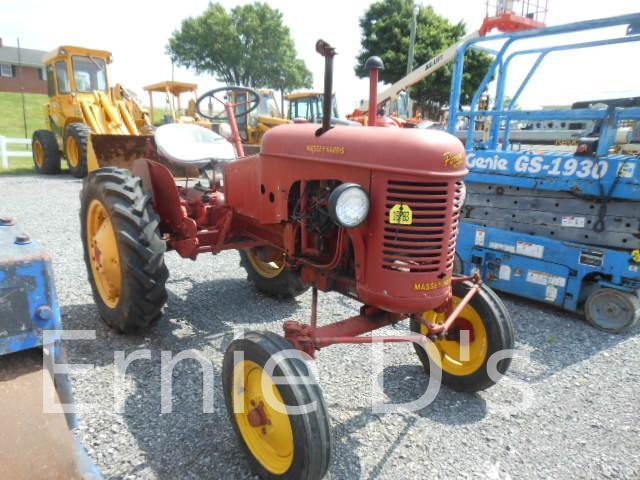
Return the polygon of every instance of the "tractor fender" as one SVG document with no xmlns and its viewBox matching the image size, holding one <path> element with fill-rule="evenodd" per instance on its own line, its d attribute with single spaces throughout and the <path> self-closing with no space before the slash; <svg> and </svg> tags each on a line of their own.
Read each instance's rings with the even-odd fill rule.
<svg viewBox="0 0 640 480">
<path fill-rule="evenodd" d="M 197 226 L 195 221 L 187 216 L 186 212 L 182 205 L 180 193 L 176 185 L 174 176 L 168 168 L 160 163 L 145 158 L 141 158 L 134 161 L 131 172 L 142 179 L 144 191 L 150 194 L 153 200 L 154 208 L 160 217 L 162 223 L 170 228 L 184 238 L 195 238 L 197 233 Z"/>
</svg>

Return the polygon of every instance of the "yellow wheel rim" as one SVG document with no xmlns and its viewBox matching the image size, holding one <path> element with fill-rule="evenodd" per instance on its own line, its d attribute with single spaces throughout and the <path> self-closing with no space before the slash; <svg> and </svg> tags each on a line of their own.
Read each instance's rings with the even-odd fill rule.
<svg viewBox="0 0 640 480">
<path fill-rule="evenodd" d="M 464 376 L 471 375 L 483 366 L 488 353 L 488 337 L 484 323 L 480 315 L 473 306 L 467 304 L 445 338 L 433 341 L 439 354 L 443 371 L 456 376 Z M 445 314 L 432 311 L 423 313 L 423 319 L 434 324 L 443 323 L 445 319 Z M 469 330 L 469 337 L 468 349 L 461 344 L 461 331 Z M 421 324 L 421 333 L 428 335 L 429 329 Z M 460 297 L 454 297 L 454 305 L 460 303 Z"/>
<path fill-rule="evenodd" d="M 89 206 L 86 219 L 87 227 L 87 241 L 92 272 L 94 280 L 102 301 L 110 308 L 115 308 L 120 300 L 122 283 L 119 252 L 115 231 L 107 210 L 99 200 L 93 199 Z"/>
<path fill-rule="evenodd" d="M 33 147 L 34 155 L 35 160 L 38 167 L 43 167 L 44 163 L 44 150 L 42 145 L 38 139 L 34 143 Z"/>
<path fill-rule="evenodd" d="M 285 268 L 284 253 L 282 258 L 276 261 L 266 262 L 260 259 L 254 250 L 247 250 L 246 252 L 251 263 L 255 270 L 264 278 L 276 278 Z"/>
<path fill-rule="evenodd" d="M 71 167 L 75 168 L 79 165 L 80 161 L 80 150 L 78 144 L 76 140 L 73 136 L 68 136 L 66 144 L 66 152 L 68 161 Z"/>
<path fill-rule="evenodd" d="M 289 416 L 285 413 L 273 408 L 268 399 L 274 397 L 281 404 L 280 410 L 284 404 L 282 397 L 277 387 L 271 378 L 265 374 L 263 368 L 253 361 L 246 360 L 237 364 L 234 369 L 233 386 L 233 397 L 235 409 L 242 413 L 234 413 L 239 430 L 247 446 L 253 455 L 264 468 L 274 475 L 282 474 L 288 471 L 293 461 L 294 451 L 294 442 L 292 428 Z"/>
</svg>

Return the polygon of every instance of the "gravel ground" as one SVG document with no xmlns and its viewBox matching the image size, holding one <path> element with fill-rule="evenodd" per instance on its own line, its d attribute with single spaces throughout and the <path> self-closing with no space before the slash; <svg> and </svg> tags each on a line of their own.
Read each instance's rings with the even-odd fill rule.
<svg viewBox="0 0 640 480">
<path fill-rule="evenodd" d="M 592 329 L 576 316 L 508 296 L 505 300 L 514 320 L 518 353 L 507 378 L 489 391 L 468 395 L 442 388 L 434 403 L 417 412 L 372 413 L 372 373 L 367 346 L 336 346 L 321 352 L 317 363 L 320 381 L 331 416 L 333 456 L 328 479 L 470 478 L 513 479 L 640 478 L 640 337 L 637 329 L 625 335 L 610 335 Z M 282 319 L 308 319 L 310 294 L 293 301 L 279 302 L 262 296 L 248 285 L 237 254 L 230 251 L 215 257 L 203 256 L 195 263 L 168 253 L 167 262 L 170 270 L 168 310 L 164 320 L 144 336 L 125 337 L 112 332 L 99 321 L 86 278 L 79 235 L 78 198 L 81 182 L 67 177 L 0 177 L 0 213 L 15 215 L 52 255 L 65 328 L 70 329 L 96 329 L 96 341 L 70 341 L 70 362 L 95 364 L 90 374 L 73 374 L 76 399 L 82 405 L 79 435 L 107 478 L 135 479 L 252 478 L 226 416 L 219 380 L 223 353 L 237 329 L 265 329 L 280 332 Z M 428 382 L 410 345 L 386 346 L 382 375 L 386 402 L 403 403 L 417 398 L 425 391 Z M 215 377 L 215 412 L 202 414 L 202 379 L 198 362 L 185 360 L 174 369 L 173 414 L 160 413 L 160 351 L 177 352 L 194 349 L 213 362 Z M 114 351 L 130 352 L 142 348 L 151 350 L 151 360 L 137 360 L 129 366 L 121 411 L 116 410 L 113 393 Z M 357 304 L 338 295 L 321 294 L 320 322 L 335 321 L 355 313 Z"/>
</svg>

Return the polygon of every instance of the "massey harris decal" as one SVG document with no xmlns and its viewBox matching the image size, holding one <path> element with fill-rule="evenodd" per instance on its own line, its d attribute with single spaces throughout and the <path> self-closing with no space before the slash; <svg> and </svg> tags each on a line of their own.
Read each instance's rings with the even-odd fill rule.
<svg viewBox="0 0 640 480">
<path fill-rule="evenodd" d="M 311 144 L 306 146 L 306 151 L 313 153 L 326 153 L 331 154 L 344 155 L 345 151 L 345 146 L 332 146 L 315 144 Z"/>
<path fill-rule="evenodd" d="M 419 282 L 414 284 L 414 290 L 419 291 L 429 291 L 441 288 L 448 286 L 451 282 L 451 278 L 446 279 L 434 282 Z"/>
<path fill-rule="evenodd" d="M 463 154 L 459 153 L 455 154 L 451 152 L 446 152 L 443 157 L 445 166 L 453 168 L 458 168 L 464 165 L 465 158 Z"/>
</svg>

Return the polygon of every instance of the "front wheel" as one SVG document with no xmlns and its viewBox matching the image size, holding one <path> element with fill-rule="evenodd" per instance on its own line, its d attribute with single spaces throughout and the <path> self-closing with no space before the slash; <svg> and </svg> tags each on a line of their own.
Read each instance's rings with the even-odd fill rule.
<svg viewBox="0 0 640 480">
<path fill-rule="evenodd" d="M 484 284 L 463 310 L 444 338 L 436 338 L 433 342 L 439 355 L 439 359 L 431 359 L 442 365 L 442 383 L 458 391 L 473 392 L 483 390 L 495 384 L 496 375 L 489 376 L 488 361 L 494 353 L 513 348 L 514 344 L 513 328 L 510 316 L 504 304 L 490 288 Z M 454 282 L 452 286 L 454 299 L 454 304 L 458 304 L 473 286 L 472 282 Z M 423 314 L 422 318 L 433 324 L 444 323 L 445 314 L 430 311 Z M 428 375 L 430 369 L 429 355 L 417 344 L 415 350 Z M 429 335 L 429 329 L 413 317 L 410 328 L 413 332 Z M 508 369 L 512 358 L 508 357 L 497 362 L 497 373 L 504 375 Z M 465 348 L 466 338 L 469 344 Z"/>
<path fill-rule="evenodd" d="M 71 123 L 66 129 L 64 139 L 64 148 L 70 172 L 75 178 L 84 178 L 87 174 L 87 154 L 89 137 L 91 132 L 88 126 L 82 123 Z"/>
<path fill-rule="evenodd" d="M 285 351 L 300 355 L 290 343 L 280 336 L 270 333 L 250 332 L 231 343 L 225 355 L 222 372 L 225 401 L 230 420 L 253 471 L 262 479 L 318 480 L 324 477 L 330 463 L 330 439 L 328 415 L 320 388 L 312 377 L 306 362 L 298 356 L 277 357 Z M 275 362 L 275 368 L 271 368 L 270 359 Z"/>
<path fill-rule="evenodd" d="M 104 167 L 93 172 L 85 179 L 81 193 L 81 209 L 80 216 L 85 262 L 95 301 L 102 319 L 109 325 L 120 332 L 127 333 L 147 327 L 160 318 L 167 296 L 165 285 L 169 273 L 164 262 L 165 243 L 159 234 L 159 219 L 150 202 L 150 196 L 143 191 L 140 178 L 132 176 L 128 170 Z"/>
<path fill-rule="evenodd" d="M 268 295 L 280 298 L 295 298 L 308 290 L 309 285 L 303 283 L 298 272 L 290 270 L 286 267 L 284 253 L 280 258 L 264 260 L 260 255 L 260 250 L 255 249 L 240 250 L 241 266 L 246 270 L 247 274 L 248 280 L 253 283 L 258 290 Z"/>
</svg>

